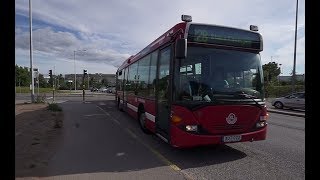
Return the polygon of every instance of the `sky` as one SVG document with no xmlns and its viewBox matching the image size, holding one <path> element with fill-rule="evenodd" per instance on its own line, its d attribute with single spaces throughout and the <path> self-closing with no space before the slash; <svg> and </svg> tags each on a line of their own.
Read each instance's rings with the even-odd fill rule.
<svg viewBox="0 0 320 180">
<path fill-rule="evenodd" d="M 149 0 L 56 0 L 32 0 L 32 31 L 33 53 L 33 67 L 38 68 L 40 73 L 48 74 L 49 69 L 54 70 L 54 74 L 66 74 L 83 73 L 83 69 L 87 69 L 88 73 L 95 73 L 114 74 L 119 66 L 129 57 L 137 53 L 176 24 L 181 22 L 181 14 L 192 15 L 193 22 L 220 25 L 246 29 L 251 25 L 257 25 L 263 38 L 263 50 L 261 54 L 262 65 L 272 61 L 281 64 L 282 75 L 290 75 L 293 69 L 296 9 L 296 0 L 223 0 L 201 0 L 197 1 L 191 0 L 163 0 L 159 1 Z M 30 67 L 29 20 L 29 0 L 15 0 L 15 63 L 20 66 Z M 305 74 L 305 0 L 300 0 L 298 6 L 297 45 L 296 50 L 296 74 Z"/>
</svg>

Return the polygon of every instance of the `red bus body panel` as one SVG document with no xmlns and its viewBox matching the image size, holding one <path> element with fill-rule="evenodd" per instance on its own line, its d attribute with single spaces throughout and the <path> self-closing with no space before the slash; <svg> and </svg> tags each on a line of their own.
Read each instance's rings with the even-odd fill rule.
<svg viewBox="0 0 320 180">
<path fill-rule="evenodd" d="M 222 137 L 226 135 L 241 135 L 242 137 L 241 141 L 237 141 L 240 142 L 249 141 L 266 140 L 266 126 L 260 129 L 255 129 L 255 124 L 260 120 L 260 115 L 264 112 L 259 108 L 255 106 L 249 105 L 225 105 L 207 106 L 194 111 L 193 112 L 183 107 L 174 105 L 172 108 L 173 115 L 179 116 L 182 120 L 182 123 L 176 125 L 172 123 L 170 130 L 170 144 L 176 147 L 189 147 L 202 145 L 219 144 L 225 144 L 222 141 Z M 178 126 L 185 125 L 198 125 L 208 134 L 196 134 L 187 132 Z M 234 124 L 230 124 L 227 122 L 227 118 L 231 112 L 236 115 L 237 119 Z"/>
</svg>

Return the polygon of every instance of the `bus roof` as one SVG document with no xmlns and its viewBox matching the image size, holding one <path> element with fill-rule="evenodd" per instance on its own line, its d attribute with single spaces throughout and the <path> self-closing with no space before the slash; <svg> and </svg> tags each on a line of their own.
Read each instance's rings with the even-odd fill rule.
<svg viewBox="0 0 320 180">
<path fill-rule="evenodd" d="M 186 32 L 191 24 L 201 25 L 205 25 L 219 27 L 236 30 L 244 31 L 249 32 L 255 34 L 259 34 L 260 36 L 260 33 L 249 30 L 226 26 L 219 25 L 213 24 L 198 23 L 190 22 L 182 22 L 177 24 L 171 28 L 155 40 L 142 50 L 136 54 L 131 56 L 123 62 L 121 66 L 117 69 L 120 70 L 135 62 L 141 58 L 142 57 L 148 54 L 161 46 L 166 43 L 172 40 L 171 36 L 176 35 L 182 35 L 181 39 L 182 38 L 187 38 L 188 34 Z"/>
<path fill-rule="evenodd" d="M 180 31 L 182 32 L 180 33 L 184 33 L 187 22 L 182 22 L 177 24 L 163 34 L 138 53 L 135 55 L 130 56 L 130 57 L 123 62 L 123 64 L 117 69 L 122 69 L 129 65 L 130 64 L 136 61 L 145 55 L 148 54 L 158 48 L 162 45 L 166 43 L 171 40 L 171 36 L 174 34 L 175 34 Z"/>
</svg>

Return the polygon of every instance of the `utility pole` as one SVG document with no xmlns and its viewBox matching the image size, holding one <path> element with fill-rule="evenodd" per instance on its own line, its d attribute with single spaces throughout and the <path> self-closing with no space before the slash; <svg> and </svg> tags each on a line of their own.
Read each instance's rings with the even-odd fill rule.
<svg viewBox="0 0 320 180">
<path fill-rule="evenodd" d="M 29 38 L 30 46 L 30 65 L 31 81 L 31 87 L 30 85 L 31 93 L 31 102 L 33 103 L 35 102 L 34 95 L 34 83 L 33 66 L 33 59 L 32 55 L 33 51 L 32 40 L 32 9 L 31 0 L 29 0 L 29 20 L 30 26 L 29 24 L 30 30 L 30 40 Z"/>
<path fill-rule="evenodd" d="M 75 57 L 75 52 L 76 52 L 74 49 L 74 78 L 75 90 L 76 92 L 76 70 Z"/>
<path fill-rule="evenodd" d="M 87 85 L 88 84 L 87 88 L 88 86 L 88 90 L 89 88 L 89 74 L 87 74 L 88 78 L 87 76 L 88 81 Z"/>
<path fill-rule="evenodd" d="M 292 83 L 292 93 L 296 92 L 295 91 L 295 85 L 296 71 L 295 73 L 296 69 L 296 51 L 297 35 L 297 29 L 298 13 L 298 0 L 297 0 L 296 5 L 296 14 L 295 29 L 295 37 L 294 52 L 294 61 L 293 68 Z"/>
<path fill-rule="evenodd" d="M 38 76 L 37 77 L 38 81 L 37 86 L 38 84 L 38 90 L 37 94 L 38 94 L 37 96 L 39 97 L 39 72 L 38 71 Z"/>
<path fill-rule="evenodd" d="M 83 103 L 85 103 L 85 84 L 84 79 L 85 81 L 85 77 L 87 74 L 87 70 L 84 69 L 83 72 L 83 84 L 82 82 L 83 90 Z"/>
</svg>

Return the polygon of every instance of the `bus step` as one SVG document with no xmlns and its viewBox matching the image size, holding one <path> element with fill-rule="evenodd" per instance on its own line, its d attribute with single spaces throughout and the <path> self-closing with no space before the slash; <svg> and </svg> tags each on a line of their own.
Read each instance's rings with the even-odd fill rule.
<svg viewBox="0 0 320 180">
<path fill-rule="evenodd" d="M 158 133 L 156 133 L 157 136 L 161 138 L 161 139 L 167 143 L 168 143 L 168 140 L 160 134 Z"/>
</svg>

